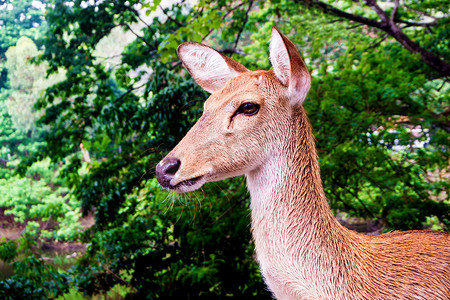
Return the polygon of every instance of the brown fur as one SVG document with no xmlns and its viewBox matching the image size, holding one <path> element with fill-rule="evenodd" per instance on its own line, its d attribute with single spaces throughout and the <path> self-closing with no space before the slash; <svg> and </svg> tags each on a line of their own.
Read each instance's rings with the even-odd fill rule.
<svg viewBox="0 0 450 300">
<path fill-rule="evenodd" d="M 204 114 L 185 137 L 157 167 L 157 179 L 167 187 L 181 192 L 196 189 L 206 182 L 244 174 L 251 194 L 252 230 L 261 271 L 268 286 L 278 299 L 450 299 L 450 235 L 442 232 L 420 231 L 394 232 L 378 236 L 366 236 L 346 229 L 337 222 L 328 206 L 323 190 L 314 139 L 306 113 L 301 104 L 309 87 L 309 74 L 298 52 L 290 41 L 275 29 L 272 33 L 271 57 L 275 71 L 244 71 L 238 66 L 239 75 L 235 76 L 236 65 L 218 56 L 214 58 L 219 67 L 232 69 L 224 86 L 220 86 L 221 78 L 206 86 L 214 92 L 206 102 Z M 250 101 L 260 105 L 259 113 L 251 116 L 234 114 L 240 104 Z M 191 66 L 186 66 L 199 83 L 204 83 L 208 78 L 202 78 L 203 70 L 199 73 Z M 167 166 L 177 160 L 180 162 L 175 172 Z M 209 47 L 206 51 L 209 55 L 214 54 Z M 197 43 L 196 49 L 202 49 Z M 201 61 L 198 65 L 207 65 Z"/>
</svg>

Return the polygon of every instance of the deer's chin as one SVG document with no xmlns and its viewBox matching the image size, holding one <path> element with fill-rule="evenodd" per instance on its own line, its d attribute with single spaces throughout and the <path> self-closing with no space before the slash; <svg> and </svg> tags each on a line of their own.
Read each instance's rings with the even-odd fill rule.
<svg viewBox="0 0 450 300">
<path fill-rule="evenodd" d="M 193 191 L 199 189 L 206 181 L 205 176 L 200 176 L 191 179 L 185 180 L 176 184 L 177 185 L 169 185 L 169 189 L 176 192 L 180 193 L 184 193 Z"/>
</svg>

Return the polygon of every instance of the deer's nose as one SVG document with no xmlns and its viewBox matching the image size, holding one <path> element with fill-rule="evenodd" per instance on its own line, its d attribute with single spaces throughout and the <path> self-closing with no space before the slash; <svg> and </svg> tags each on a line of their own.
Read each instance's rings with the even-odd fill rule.
<svg viewBox="0 0 450 300">
<path fill-rule="evenodd" d="M 181 162 L 178 158 L 172 157 L 168 157 L 164 159 L 156 166 L 156 176 L 159 183 L 164 187 L 170 187 L 170 182 L 178 170 L 181 164 Z"/>
</svg>

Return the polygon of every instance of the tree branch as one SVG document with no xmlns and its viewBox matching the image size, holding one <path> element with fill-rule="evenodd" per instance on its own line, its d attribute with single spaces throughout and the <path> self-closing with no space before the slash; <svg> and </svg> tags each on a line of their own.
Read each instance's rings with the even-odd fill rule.
<svg viewBox="0 0 450 300">
<path fill-rule="evenodd" d="M 330 5 L 321 1 L 311 0 L 313 1 L 303 0 L 295 0 L 296 3 L 302 4 L 306 6 L 313 6 L 325 13 L 350 20 L 367 25 L 373 27 L 377 28 L 382 29 L 383 24 L 376 20 L 353 14 L 345 12 Z"/>
<path fill-rule="evenodd" d="M 140 40 L 146 44 L 150 49 L 154 49 L 157 50 L 158 48 L 156 42 L 155 45 L 156 49 L 147 41 L 141 36 L 134 31 L 129 24 L 125 23 L 121 23 L 120 25 L 127 27 L 128 30 L 132 33 Z"/>
<path fill-rule="evenodd" d="M 393 19 L 394 11 L 390 18 L 388 18 L 386 13 L 380 8 L 375 0 L 366 0 L 366 4 L 372 8 L 379 16 L 383 23 L 385 28 L 383 30 L 393 37 L 403 46 L 412 53 L 416 53 L 420 54 L 422 60 L 428 65 L 433 68 L 444 76 L 450 76 L 450 64 L 440 59 L 439 57 L 424 49 L 419 45 L 410 39 L 396 24 Z M 396 1 L 397 6 L 393 8 L 396 12 L 398 8 L 398 1 Z"/>
<path fill-rule="evenodd" d="M 405 4 L 404 5 L 406 9 L 414 12 L 420 15 L 431 18 L 435 20 L 437 20 L 437 18 L 427 13 L 413 8 Z"/>
<path fill-rule="evenodd" d="M 396 14 L 398 10 L 399 4 L 399 0 L 395 0 L 394 5 L 394 7 L 391 13 L 390 17 L 390 21 L 393 22 L 394 22 L 394 19 Z"/>
<path fill-rule="evenodd" d="M 365 0 L 366 4 L 374 10 L 378 15 L 382 21 L 382 22 L 386 27 L 390 22 L 390 20 L 387 15 L 379 6 L 376 1 L 377 0 Z"/>
<path fill-rule="evenodd" d="M 379 21 L 354 14 L 348 13 L 321 1 L 315 0 L 295 0 L 295 2 L 305 6 L 313 6 L 327 14 L 345 18 L 349 20 L 364 24 L 382 30 L 394 38 L 404 47 L 411 52 L 420 54 L 422 61 L 445 77 L 450 76 L 450 64 L 439 57 L 424 49 L 418 44 L 411 40 L 395 23 L 395 14 L 398 9 L 397 5 L 392 14 L 394 19 L 389 18 L 385 11 L 382 10 L 375 0 L 365 0 L 365 3 L 377 13 L 381 20 Z"/>
<path fill-rule="evenodd" d="M 235 48 L 226 48 L 222 50 L 220 50 L 218 51 L 224 54 L 229 55 L 234 54 L 245 55 L 245 52 L 242 50 Z"/>
<path fill-rule="evenodd" d="M 234 48 L 237 48 L 238 43 L 243 30 L 248 20 L 248 16 L 251 9 L 253 5 L 253 0 L 251 0 L 249 3 L 248 10 L 247 8 L 245 19 L 242 23 L 242 25 L 239 31 L 235 41 Z"/>
<path fill-rule="evenodd" d="M 369 48 L 375 48 L 385 40 L 387 39 L 388 35 L 386 32 L 378 41 L 371 45 L 370 46 Z"/>
<path fill-rule="evenodd" d="M 163 13 L 169 20 L 173 22 L 179 27 L 183 27 L 184 25 L 179 22 L 175 19 L 170 16 L 164 8 L 160 5 L 158 7 L 160 8 Z"/>
<path fill-rule="evenodd" d="M 437 22 L 436 21 L 430 22 L 421 23 L 417 22 L 408 21 L 396 18 L 395 17 L 394 22 L 399 23 L 405 24 L 408 26 L 406 27 L 411 27 L 415 26 L 420 27 L 427 27 L 436 26 L 437 24 Z"/>
</svg>

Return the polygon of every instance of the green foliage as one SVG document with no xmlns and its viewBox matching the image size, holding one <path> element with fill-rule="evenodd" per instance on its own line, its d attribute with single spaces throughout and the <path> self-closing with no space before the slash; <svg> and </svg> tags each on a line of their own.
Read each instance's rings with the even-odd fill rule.
<svg viewBox="0 0 450 300">
<path fill-rule="evenodd" d="M 134 294 L 157 298 L 169 295 L 183 297 L 188 293 L 194 297 L 229 296 L 244 297 L 253 295 L 268 296 L 252 256 L 253 252 L 248 229 L 248 210 L 244 186 L 230 188 L 228 193 L 220 192 L 223 198 L 213 199 L 208 197 L 203 201 L 211 201 L 218 209 L 202 208 L 194 214 L 206 220 L 192 222 L 191 207 L 175 206 L 173 213 L 167 211 L 167 205 L 152 175 L 154 166 L 161 157 L 160 151 L 173 147 L 182 137 L 198 116 L 205 94 L 191 79 L 180 74 L 179 69 L 171 70 L 170 64 L 162 64 L 159 46 L 187 15 L 181 13 L 182 6 L 175 6 L 172 11 L 180 20 L 166 21 L 163 27 L 159 19 L 154 19 L 152 24 L 141 29 L 142 39 L 136 39 L 123 50 L 119 65 L 111 67 L 109 59 L 98 59 L 97 55 L 106 51 L 96 47 L 99 41 L 108 44 L 105 38 L 118 23 L 137 21 L 130 5 L 121 7 L 107 3 L 98 4 L 99 10 L 90 7 L 83 9 L 76 5 L 70 8 L 57 1 L 53 10 L 49 12 L 49 40 L 42 58 L 49 61 L 50 71 L 57 71 L 61 66 L 66 68 L 66 79 L 49 88 L 37 104 L 38 109 L 47 109 L 40 122 L 52 129 L 46 134 L 46 144 L 30 158 L 22 161 L 21 167 L 48 156 L 55 163 L 62 161 L 61 175 L 73 190 L 73 195 L 81 201 L 84 212 L 95 208 L 96 224 L 84 233 L 81 240 L 89 243 L 88 252 L 75 268 L 73 283 L 87 294 L 98 293 L 109 289 L 118 283 L 129 286 Z M 80 143 L 88 151 L 91 161 L 84 167 L 78 151 Z M 192 234 L 198 226 L 198 233 L 208 231 L 208 234 Z M 71 28 L 70 36 L 60 29 Z M 216 189 L 208 194 L 217 195 L 220 191 Z M 241 284 L 236 285 L 236 278 L 242 278 Z M 65 15 L 65 21 L 56 16 Z M 108 12 L 109 18 L 100 17 Z M 139 68 L 140 72 L 130 72 Z"/>
<path fill-rule="evenodd" d="M 0 259 L 5 262 L 9 263 L 13 261 L 16 258 L 18 249 L 17 248 L 16 242 L 12 240 L 3 240 L 1 241 L 0 242 Z"/>
<path fill-rule="evenodd" d="M 0 121 L 0 202 L 0 206 L 8 221 L 7 215 L 14 215 L 15 224 L 3 223 L 7 231 L 9 226 L 25 224 L 25 228 L 17 240 L 1 240 L 0 245 L 0 259 L 6 264 L 13 264 L 14 276 L 0 282 L 0 298 L 5 299 L 48 299 L 64 293 L 68 287 L 68 274 L 47 263 L 41 255 L 39 249 L 42 242 L 58 240 L 74 240 L 81 229 L 79 202 L 71 195 L 61 179 L 57 178 L 57 167 L 46 160 L 36 162 L 28 169 L 23 178 L 15 175 L 14 171 L 20 160 L 25 159 L 45 143 L 42 139 L 45 129 L 36 127 L 35 121 L 40 115 L 33 107 L 37 99 L 44 89 L 58 80 L 59 73 L 46 80 L 46 64 L 35 65 L 30 62 L 38 53 L 38 49 L 31 37 L 35 38 L 43 32 L 43 28 L 38 26 L 42 21 L 43 10 L 32 6 L 30 1 L 14 1 L 11 7 L 11 1 L 6 1 L 7 9 L 0 9 L 0 15 L 4 16 L 5 12 L 7 17 L 0 19 L 0 69 L 2 70 L 0 83 Z M 6 81 L 8 73 L 9 85 Z"/>
<path fill-rule="evenodd" d="M 36 41 L 40 38 L 45 30 L 44 10 L 38 6 L 44 7 L 47 1 L 39 1 L 39 4 L 31 0 L 23 0 L 19 1 L 7 0 L 0 1 L 0 89 L 8 87 L 8 73 L 6 68 L 4 68 L 3 63 L 5 60 L 5 54 L 9 47 L 14 46 L 20 37 L 25 36 Z"/>
<path fill-rule="evenodd" d="M 6 176 L 0 179 L 0 207 L 6 207 L 5 215 L 13 214 L 16 222 L 24 223 L 28 220 L 38 220 L 42 222 L 41 230 L 35 235 L 47 238 L 62 240 L 73 240 L 77 235 L 81 227 L 79 220 L 81 216 L 79 209 L 79 202 L 72 196 L 68 193 L 68 189 L 61 187 L 62 182 L 56 178 L 57 176 L 47 160 L 32 165 L 28 170 L 27 177 L 11 176 Z"/>
<path fill-rule="evenodd" d="M 279 15 L 279 27 L 284 32 L 290 32 L 290 37 L 300 48 L 313 76 L 313 82 L 308 98 L 305 103 L 315 132 L 321 165 L 322 176 L 327 197 L 333 209 L 348 212 L 354 216 L 376 219 L 380 218 L 388 229 L 422 229 L 430 216 L 436 216 L 441 227 L 448 230 L 450 211 L 448 199 L 449 184 L 445 177 L 436 177 L 433 173 L 445 172 L 448 165 L 448 141 L 438 137 L 448 135 L 448 126 L 443 122 L 444 112 L 448 107 L 450 85 L 443 79 L 434 79 L 435 75 L 414 55 L 392 41 L 374 43 L 373 37 L 381 37 L 378 31 L 356 26 L 346 22 L 336 23 L 334 19 L 313 9 L 306 10 L 302 5 L 292 5 L 280 0 L 276 6 L 267 6 L 253 15 L 254 22 L 262 22 L 275 14 Z M 251 36 L 256 42 L 246 47 L 246 51 L 260 55 L 258 51 L 264 41 L 268 39 L 267 35 L 258 31 Z M 445 31 L 445 25 L 435 29 Z M 290 23 L 282 23 L 283 19 L 289 19 Z M 417 150 L 415 145 L 426 145 Z M 255 60 L 258 56 L 251 56 L 249 60 Z"/>
<path fill-rule="evenodd" d="M 38 150 L 44 143 L 40 139 L 45 130 L 35 127 L 35 123 L 40 114 L 33 109 L 36 100 L 45 88 L 58 81 L 59 73 L 46 80 L 46 64 L 36 65 L 31 63 L 32 58 L 38 55 L 37 47 L 31 39 L 23 36 L 17 40 L 17 45 L 9 47 L 5 54 L 6 60 L 4 64 L 7 70 L 11 81 L 10 88 L 2 93 L 7 97 L 0 103 L 2 112 L 1 129 L 5 134 L 0 138 L 2 165 L 0 176 L 0 207 L 6 208 L 5 214 L 14 216 L 16 222 L 23 223 L 29 220 L 38 220 L 42 222 L 41 230 L 38 235 L 48 239 L 74 239 L 81 227 L 78 220 L 80 216 L 78 201 L 69 194 L 69 189 L 61 187 L 64 183 L 57 177 L 56 167 L 50 165 L 49 160 L 37 162 L 30 166 L 23 178 L 14 175 L 13 171 L 21 159 Z"/>
<path fill-rule="evenodd" d="M 30 39 L 26 37 L 21 37 L 15 46 L 11 46 L 5 53 L 6 58 L 5 67 L 7 69 L 10 82 L 10 93 L 5 102 L 7 108 L 15 129 L 23 132 L 27 135 L 30 131 L 32 135 L 36 130 L 34 126 L 36 121 L 40 115 L 34 109 L 34 105 L 41 92 L 51 85 L 59 80 L 59 73 L 46 80 L 46 64 L 37 65 L 30 62 L 38 54 L 38 50 L 34 42 Z"/>
<path fill-rule="evenodd" d="M 103 290 L 107 286 L 112 286 L 117 282 L 132 287 L 136 297 L 205 298 L 232 295 L 236 297 L 262 296 L 266 294 L 255 264 L 251 256 L 253 251 L 250 242 L 250 234 L 248 230 L 249 217 L 247 211 L 247 200 L 245 188 L 241 180 L 232 181 L 230 185 L 208 187 L 204 192 L 208 194 L 216 193 L 224 197 L 218 198 L 212 203 L 201 194 L 192 195 L 196 200 L 183 200 L 183 207 L 169 202 L 178 200 L 159 189 L 157 181 L 153 179 L 148 181 L 140 196 L 128 198 L 123 205 L 123 213 L 128 218 L 119 226 L 112 227 L 96 234 L 91 242 L 86 255 L 77 267 L 77 286 L 89 294 Z"/>
<path fill-rule="evenodd" d="M 46 263 L 36 251 L 36 244 L 37 240 L 33 235 L 37 232 L 32 228 L 34 224 L 30 224 L 18 242 L 19 248 L 16 241 L 0 241 L 0 259 L 9 262 L 16 259 L 13 263 L 15 274 L 9 278 L 0 282 L 0 297 L 3 299 L 47 299 L 53 298 L 64 293 L 68 290 L 68 275 L 53 266 Z M 19 253 L 23 259 L 17 260 Z"/>
</svg>

